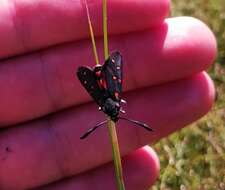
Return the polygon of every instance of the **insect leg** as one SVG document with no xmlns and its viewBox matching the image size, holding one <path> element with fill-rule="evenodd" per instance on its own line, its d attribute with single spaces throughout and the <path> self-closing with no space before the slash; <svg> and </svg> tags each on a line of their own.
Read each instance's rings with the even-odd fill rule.
<svg viewBox="0 0 225 190">
<path fill-rule="evenodd" d="M 122 117 L 119 117 L 119 119 L 122 119 L 130 122 L 136 124 L 136 126 L 142 127 L 147 130 L 150 131 L 155 131 L 146 124 L 142 122 L 130 119 Z"/>
<path fill-rule="evenodd" d="M 121 103 L 127 104 L 127 102 L 125 100 L 121 99 Z"/>
<path fill-rule="evenodd" d="M 122 107 L 121 106 L 120 111 L 121 113 L 125 114 L 126 113 L 125 110 L 124 111 Z"/>
<path fill-rule="evenodd" d="M 80 137 L 80 139 L 84 139 L 97 129 L 99 127 L 103 125 L 108 121 L 106 120 L 102 122 L 101 122 L 92 128 L 90 129 L 84 134 Z"/>
</svg>

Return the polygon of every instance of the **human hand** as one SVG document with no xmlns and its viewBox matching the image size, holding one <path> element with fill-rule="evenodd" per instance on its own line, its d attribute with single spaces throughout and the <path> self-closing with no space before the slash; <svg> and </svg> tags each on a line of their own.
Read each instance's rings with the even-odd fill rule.
<svg viewBox="0 0 225 190">
<path fill-rule="evenodd" d="M 57 190 L 116 189 L 113 170 L 111 150 L 106 127 L 99 130 L 83 141 L 79 139 L 80 135 L 98 122 L 103 120 L 104 114 L 97 111 L 97 106 L 91 100 L 75 76 L 76 68 L 81 65 L 95 66 L 89 36 L 86 12 L 79 1 L 63 1 L 29 0 L 9 1 L 1 1 L 0 12 L 0 55 L 1 59 L 0 72 L 0 124 L 2 128 L 0 135 L 0 190 L 40 189 L 49 190 Z M 128 103 L 126 109 L 128 117 L 148 123 L 156 132 L 150 133 L 122 121 L 118 122 L 117 126 L 122 155 L 126 155 L 123 160 L 126 186 L 129 190 L 144 190 L 153 184 L 159 173 L 159 163 L 156 155 L 152 149 L 142 146 L 154 142 L 196 120 L 208 112 L 212 105 L 214 98 L 214 88 L 212 82 L 204 70 L 212 64 L 216 54 L 216 43 L 213 35 L 205 25 L 196 19 L 184 17 L 164 20 L 169 10 L 169 0 L 143 1 L 122 1 L 110 0 L 108 5 L 109 11 L 109 28 L 110 34 L 116 34 L 109 39 L 111 50 L 118 50 L 122 53 L 124 61 L 124 97 Z M 93 23 L 99 36 L 101 35 L 101 1 L 97 0 L 89 5 Z M 102 40 L 98 39 L 97 47 L 102 47 Z"/>
</svg>

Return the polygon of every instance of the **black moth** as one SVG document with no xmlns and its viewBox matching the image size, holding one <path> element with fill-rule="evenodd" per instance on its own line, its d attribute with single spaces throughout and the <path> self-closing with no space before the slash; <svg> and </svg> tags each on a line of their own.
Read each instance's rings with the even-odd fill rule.
<svg viewBox="0 0 225 190">
<path fill-rule="evenodd" d="M 77 75 L 81 83 L 98 105 L 100 110 L 110 117 L 115 123 L 120 119 L 126 120 L 131 122 L 135 124 L 140 127 L 142 127 L 149 131 L 153 131 L 147 124 L 134 120 L 118 116 L 120 112 L 124 113 L 125 111 L 121 108 L 121 103 L 127 103 L 121 99 L 122 88 L 123 76 L 123 71 L 122 73 L 123 68 L 122 57 L 119 52 L 115 52 L 110 55 L 110 57 L 105 61 L 104 65 L 97 65 L 92 69 L 88 67 L 81 66 L 78 68 Z M 82 139 L 86 138 L 90 134 L 99 127 L 106 123 L 108 121 L 103 121 L 87 131 L 87 132 L 80 137 Z"/>
</svg>

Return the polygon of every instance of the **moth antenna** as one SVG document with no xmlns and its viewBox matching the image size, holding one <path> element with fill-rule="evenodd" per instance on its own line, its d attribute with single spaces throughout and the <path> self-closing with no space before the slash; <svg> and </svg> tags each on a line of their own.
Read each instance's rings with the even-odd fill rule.
<svg viewBox="0 0 225 190">
<path fill-rule="evenodd" d="M 80 139 L 84 139 L 88 136 L 98 128 L 105 124 L 107 121 L 106 119 L 105 121 L 101 122 L 92 128 L 90 129 L 80 137 Z"/>
<path fill-rule="evenodd" d="M 126 118 L 122 117 L 119 117 L 119 119 L 125 120 L 130 122 L 136 125 L 137 126 L 141 127 L 147 130 L 153 132 L 151 131 L 155 131 L 146 124 L 142 122 L 131 119 Z"/>
</svg>

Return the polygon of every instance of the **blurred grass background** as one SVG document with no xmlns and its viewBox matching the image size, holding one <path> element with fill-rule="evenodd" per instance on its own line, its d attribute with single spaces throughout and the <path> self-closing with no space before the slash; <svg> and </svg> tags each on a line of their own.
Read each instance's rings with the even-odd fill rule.
<svg viewBox="0 0 225 190">
<path fill-rule="evenodd" d="M 213 31 L 217 38 L 219 54 L 215 63 L 208 71 L 215 83 L 218 96 L 218 98 L 211 112 L 199 121 L 189 127 L 182 130 L 161 141 L 154 145 L 155 150 L 159 154 L 161 165 L 161 170 L 160 177 L 156 184 L 150 190 L 225 190 L 225 0 L 172 0 L 172 16 L 192 16 L 200 19 L 206 23 Z"/>
</svg>

